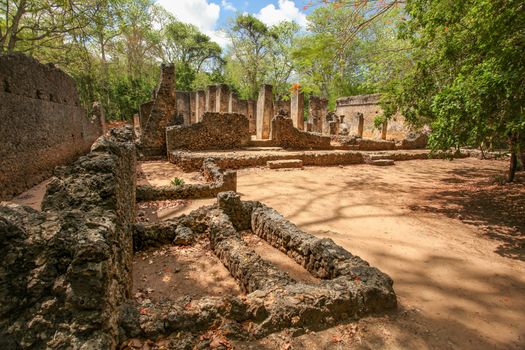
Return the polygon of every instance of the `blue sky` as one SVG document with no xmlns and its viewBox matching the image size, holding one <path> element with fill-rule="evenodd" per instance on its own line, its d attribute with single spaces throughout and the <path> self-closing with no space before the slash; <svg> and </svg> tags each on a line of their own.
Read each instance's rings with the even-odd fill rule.
<svg viewBox="0 0 525 350">
<path fill-rule="evenodd" d="M 306 13 L 303 8 L 308 1 L 302 0 L 271 0 L 255 1 L 233 0 L 157 0 L 157 3 L 164 7 L 181 21 L 196 25 L 199 29 L 208 35 L 223 47 L 227 45 L 227 39 L 220 30 L 226 25 L 228 18 L 233 17 L 239 13 L 251 13 L 269 26 L 284 20 L 288 20 L 295 21 L 304 28 L 306 27 Z"/>
</svg>

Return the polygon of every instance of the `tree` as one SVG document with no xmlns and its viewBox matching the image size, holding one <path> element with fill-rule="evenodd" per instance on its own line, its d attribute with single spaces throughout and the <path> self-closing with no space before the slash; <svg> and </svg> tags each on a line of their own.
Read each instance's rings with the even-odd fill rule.
<svg viewBox="0 0 525 350">
<path fill-rule="evenodd" d="M 227 32 L 231 40 L 232 45 L 230 55 L 230 67 L 235 70 L 237 64 L 243 73 L 241 77 L 246 88 L 245 95 L 250 98 L 254 98 L 258 93 L 260 84 L 262 84 L 265 75 L 264 66 L 264 60 L 268 53 L 269 42 L 271 35 L 269 28 L 263 23 L 252 15 L 239 15 L 233 22 Z"/>
<path fill-rule="evenodd" d="M 402 113 L 414 123 L 430 122 L 432 127 L 430 143 L 433 149 L 446 149 L 463 146 L 479 147 L 485 144 L 507 144 L 511 155 L 509 169 L 508 182 L 513 181 L 517 163 L 517 155 L 524 150 L 525 142 L 525 54 L 525 36 L 523 32 L 525 25 L 525 9 L 522 1 L 506 0 L 468 0 L 457 2 L 442 0 L 408 0 L 406 6 L 408 17 L 401 27 L 403 37 L 408 39 L 415 48 L 414 57 L 417 62 L 413 70 L 399 81 L 393 96 Z"/>
</svg>

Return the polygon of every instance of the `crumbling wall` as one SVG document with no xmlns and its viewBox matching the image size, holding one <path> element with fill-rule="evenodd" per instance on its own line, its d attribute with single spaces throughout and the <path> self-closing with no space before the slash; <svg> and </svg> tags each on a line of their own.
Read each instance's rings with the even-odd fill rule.
<svg viewBox="0 0 525 350">
<path fill-rule="evenodd" d="M 88 118 L 84 109 L 79 106 L 79 99 L 75 84 L 72 78 L 52 65 L 44 65 L 33 59 L 21 54 L 0 55 L 0 200 L 9 199 L 32 187 L 50 176 L 55 166 L 70 163 L 79 156 L 88 152 L 91 145 L 102 133 L 102 127 L 98 117 Z"/>
<path fill-rule="evenodd" d="M 135 150 L 132 138 L 132 128 L 123 129 L 112 129 L 109 136 L 100 138 L 93 146 L 90 154 L 81 157 L 70 166 L 57 168 L 56 177 L 50 182 L 43 203 L 43 212 L 38 212 L 28 207 L 13 205 L 0 205 L 0 256 L 4 257 L 0 262 L 0 278 L 2 285 L 0 292 L 0 349 L 115 349 L 118 342 L 119 332 L 118 324 L 119 306 L 131 295 L 132 243 L 132 226 L 135 220 Z"/>
<path fill-rule="evenodd" d="M 383 114 L 383 110 L 379 104 L 381 94 L 371 94 L 369 95 L 362 95 L 337 98 L 335 114 L 340 115 L 344 115 L 346 123 L 348 124 L 350 134 L 358 135 L 358 130 L 359 120 L 358 113 L 362 113 L 364 118 L 363 127 L 363 138 L 379 138 L 381 135 L 381 131 L 374 127 L 374 121 L 376 117 Z M 400 139 L 405 138 L 409 128 L 405 124 L 405 119 L 402 115 L 398 114 L 388 121 L 387 128 L 387 138 Z"/>
<path fill-rule="evenodd" d="M 137 187 L 137 201 L 171 200 L 176 199 L 188 199 L 213 198 L 217 196 L 220 192 L 237 190 L 237 175 L 236 171 L 227 170 L 223 171 L 218 167 L 212 159 L 206 159 L 203 163 L 201 170 L 202 175 L 209 182 L 205 184 L 191 184 L 175 186 L 160 186 L 143 185 Z"/>
<path fill-rule="evenodd" d="M 271 138 L 275 143 L 277 145 L 284 148 L 295 149 L 331 149 L 330 142 L 332 140 L 328 137 L 307 132 L 301 131 L 293 126 L 293 120 L 285 115 L 280 114 L 274 117 L 272 121 L 271 134 L 272 132 Z"/>
<path fill-rule="evenodd" d="M 140 149 L 144 156 L 148 157 L 153 156 L 162 156 L 166 154 L 166 146 L 165 131 L 167 126 L 176 122 L 177 116 L 177 103 L 175 85 L 175 69 L 173 64 L 162 64 L 160 70 L 160 76 L 158 86 L 154 93 L 153 100 L 144 104 L 140 108 L 140 112 L 142 132 L 140 142 Z"/>
<path fill-rule="evenodd" d="M 204 114 L 201 122 L 187 126 L 173 126 L 166 129 L 166 136 L 168 153 L 177 150 L 200 150 L 223 149 L 233 149 L 241 147 L 247 144 L 250 140 L 249 125 L 248 119 L 244 115 L 233 113 L 214 113 L 208 112 Z"/>
</svg>

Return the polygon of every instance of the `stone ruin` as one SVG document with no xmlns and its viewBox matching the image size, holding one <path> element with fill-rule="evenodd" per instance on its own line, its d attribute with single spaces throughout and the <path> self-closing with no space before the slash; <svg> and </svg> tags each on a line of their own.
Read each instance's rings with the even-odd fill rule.
<svg viewBox="0 0 525 350">
<path fill-rule="evenodd" d="M 48 178 L 56 166 L 71 162 L 79 156 L 87 153 L 91 145 L 104 131 L 104 123 L 103 112 L 95 105 L 92 116 L 88 117 L 86 110 L 81 107 L 75 84 L 72 78 L 51 64 L 45 65 L 22 54 L 0 55 L 0 200 L 6 200 L 21 193 Z"/>
<path fill-rule="evenodd" d="M 187 215 L 160 223 L 147 224 L 135 222 L 135 197 L 144 198 L 146 191 L 136 188 L 135 164 L 136 160 L 132 128 L 111 129 L 109 135 L 98 139 L 88 155 L 81 157 L 70 166 L 57 168 L 44 198 L 42 212 L 14 204 L 0 205 L 0 254 L 5 257 L 1 262 L 0 276 L 3 284 L 0 294 L 0 349 L 114 349 L 128 338 L 169 338 L 175 348 L 187 348 L 186 343 L 198 344 L 200 331 L 226 324 L 236 331 L 229 336 L 252 340 L 286 328 L 307 329 L 322 329 L 350 319 L 372 313 L 385 311 L 396 307 L 396 298 L 390 277 L 327 239 L 319 239 L 302 231 L 275 211 L 258 202 L 243 202 L 235 192 L 221 192 L 215 205 L 200 208 Z M 192 244 L 203 240 L 208 241 L 211 250 L 228 269 L 246 296 L 206 297 L 194 300 L 169 300 L 158 303 L 139 304 L 131 295 L 132 255 L 138 251 L 171 244 Z M 318 285 L 298 282 L 251 250 L 240 237 L 247 229 L 287 255 L 321 281 Z M 210 163 L 204 169 L 213 173 L 210 177 L 220 177 L 219 171 Z"/>
</svg>

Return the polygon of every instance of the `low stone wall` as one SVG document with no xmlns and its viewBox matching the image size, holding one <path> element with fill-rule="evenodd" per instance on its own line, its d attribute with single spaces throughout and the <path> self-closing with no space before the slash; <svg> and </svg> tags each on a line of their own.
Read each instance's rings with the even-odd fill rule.
<svg viewBox="0 0 525 350">
<path fill-rule="evenodd" d="M 340 152 L 328 153 L 306 152 L 290 152 L 286 154 L 264 154 L 242 155 L 227 154 L 221 157 L 216 156 L 212 157 L 217 165 L 222 169 L 237 169 L 262 166 L 266 165 L 268 161 L 291 159 L 298 159 L 302 160 L 304 166 L 331 166 L 357 164 L 364 163 L 364 159 L 362 154 L 358 152 Z M 200 169 L 205 159 L 209 157 L 205 155 L 193 155 L 189 152 L 172 152 L 169 156 L 169 161 L 180 167 L 187 172 L 196 171 Z"/>
<path fill-rule="evenodd" d="M 139 305 L 129 304 L 127 315 L 136 315 L 125 319 L 123 328 L 128 330 L 128 336 L 149 337 L 168 336 L 183 330 L 193 332 L 226 323 L 234 331 L 231 336 L 237 338 L 261 337 L 286 328 L 322 329 L 353 318 L 376 312 L 381 312 L 395 308 L 397 303 L 390 277 L 342 248 L 329 239 L 320 239 L 303 232 L 272 209 L 258 202 L 243 202 L 238 195 L 230 191 L 218 194 L 218 203 L 203 210 L 198 210 L 168 223 L 136 225 L 135 238 L 141 248 L 156 244 L 157 239 L 163 242 L 170 242 L 176 239 L 181 226 L 189 229 L 196 237 L 205 233 L 208 237 L 212 249 L 245 291 L 249 293 L 244 298 L 230 297 L 207 297 L 187 303 L 181 300 L 151 304 L 141 316 L 137 309 Z M 325 279 L 318 284 L 299 283 L 251 250 L 242 239 L 240 232 L 250 229 L 275 247 L 291 256 L 311 273 Z"/>
<path fill-rule="evenodd" d="M 204 114 L 201 122 L 187 126 L 171 126 L 166 129 L 166 139 L 168 152 L 179 150 L 206 150 L 219 149 L 223 150 L 239 148 L 248 144 L 250 139 L 249 124 L 248 120 L 244 115 L 232 113 L 212 113 L 208 112 Z"/>
<path fill-rule="evenodd" d="M 0 205 L 0 256 L 4 257 L 0 262 L 0 278 L 2 285 L 0 292 L 0 349 L 115 349 L 119 339 L 118 314 L 119 307 L 131 295 L 132 243 L 132 226 L 135 220 L 135 152 L 131 128 L 110 130 L 110 136 L 101 138 L 93 145 L 91 153 L 80 158 L 70 166 L 58 168 L 55 177 L 49 184 L 43 203 L 43 212 L 38 212 L 28 207 L 13 205 Z"/>
<path fill-rule="evenodd" d="M 102 122 L 96 117 L 88 118 L 84 109 L 79 106 L 79 99 L 75 84 L 72 78 L 52 65 L 44 65 L 33 59 L 21 54 L 0 55 L 0 200 L 7 200 L 34 186 L 50 176 L 55 166 L 67 164 L 89 151 L 92 144 L 102 133 Z"/>
<path fill-rule="evenodd" d="M 226 191 L 237 191 L 237 173 L 234 171 L 223 171 L 216 165 L 212 159 L 207 159 L 202 163 L 201 172 L 205 178 L 210 183 L 202 184 L 192 184 L 176 186 L 162 186 L 158 187 L 149 185 L 145 185 L 137 186 L 137 201 L 171 200 L 176 199 L 188 199 L 211 198 L 216 197 L 218 193 Z"/>
<path fill-rule="evenodd" d="M 272 119 L 271 138 L 275 144 L 281 147 L 291 149 L 331 149 L 330 142 L 331 141 L 330 137 L 303 131 L 301 131 L 293 126 L 293 120 L 285 115 L 277 115 Z"/>
<path fill-rule="evenodd" d="M 427 147 L 428 139 L 428 134 L 424 133 L 421 133 L 415 134 L 412 133 L 407 136 L 407 138 L 403 139 L 398 143 L 396 144 L 396 148 L 399 149 L 423 149 Z"/>
</svg>

